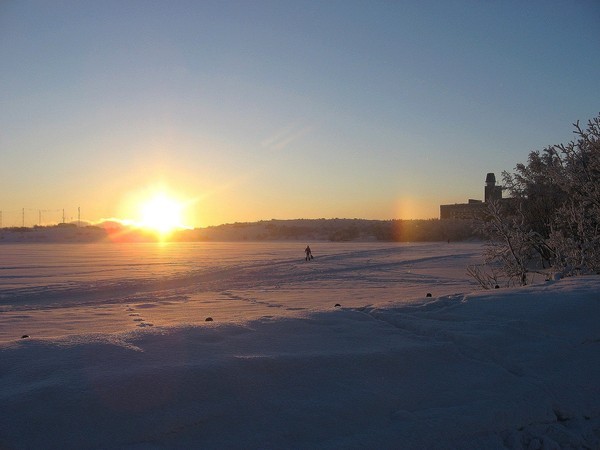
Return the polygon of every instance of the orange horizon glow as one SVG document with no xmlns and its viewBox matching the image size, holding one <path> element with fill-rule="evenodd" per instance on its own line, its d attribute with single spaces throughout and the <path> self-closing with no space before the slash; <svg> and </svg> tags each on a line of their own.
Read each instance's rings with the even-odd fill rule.
<svg viewBox="0 0 600 450">
<path fill-rule="evenodd" d="M 128 228 L 134 228 L 154 235 L 161 240 L 166 239 L 176 231 L 194 228 L 189 224 L 193 221 L 187 210 L 194 201 L 181 196 L 164 185 L 155 184 L 155 185 L 129 192 L 122 198 L 119 216 L 123 218 L 114 220 Z"/>
<path fill-rule="evenodd" d="M 142 202 L 139 208 L 140 219 L 139 221 L 140 227 L 155 231 L 162 235 L 170 233 L 177 229 L 186 228 L 184 224 L 182 215 L 185 205 L 179 201 L 161 192 L 156 194 L 152 197 Z"/>
<path fill-rule="evenodd" d="M 313 207 L 308 210 L 299 205 L 297 214 L 290 210 L 279 210 L 279 214 L 273 214 L 269 204 L 261 208 L 249 209 L 247 204 L 236 205 L 233 197 L 219 198 L 219 202 L 215 201 L 213 192 L 206 192 L 202 195 L 191 198 L 165 184 L 154 184 L 126 191 L 121 198 L 115 215 L 105 216 L 100 219 L 89 219 L 85 222 L 103 227 L 111 230 L 111 235 L 132 235 L 135 231 L 140 236 L 168 241 L 175 232 L 239 222 L 253 222 L 274 220 L 289 220 L 327 218 L 356 218 L 368 220 L 425 220 L 439 218 L 439 205 L 428 198 L 416 198 L 408 196 L 399 196 L 389 202 L 382 202 L 371 210 L 362 207 L 360 214 L 353 210 L 352 204 L 347 208 L 350 212 L 339 210 L 325 214 L 320 213 Z M 202 216 L 199 216 L 199 203 L 202 203 Z"/>
</svg>

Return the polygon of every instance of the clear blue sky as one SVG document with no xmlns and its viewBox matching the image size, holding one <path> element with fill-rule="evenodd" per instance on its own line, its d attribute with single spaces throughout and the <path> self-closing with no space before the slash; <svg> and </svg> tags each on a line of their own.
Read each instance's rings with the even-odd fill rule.
<svg viewBox="0 0 600 450">
<path fill-rule="evenodd" d="M 20 225 L 22 208 L 26 208 L 29 224 L 37 223 L 40 209 L 48 220 L 58 220 L 63 207 L 69 220 L 80 205 L 84 219 L 129 218 L 143 197 L 160 188 L 187 204 L 186 222 L 192 226 L 275 218 L 357 217 L 362 218 L 438 218 L 439 205 L 482 197 L 486 172 L 511 171 L 531 151 L 572 139 L 572 122 L 584 122 L 600 113 L 600 1 L 239 1 L 4 1 L 0 3 L 0 204 L 4 226 Z"/>
</svg>

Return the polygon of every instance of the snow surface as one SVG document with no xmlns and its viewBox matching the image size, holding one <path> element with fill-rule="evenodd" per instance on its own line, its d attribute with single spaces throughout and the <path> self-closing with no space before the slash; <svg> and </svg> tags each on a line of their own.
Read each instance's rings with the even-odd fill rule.
<svg viewBox="0 0 600 450">
<path fill-rule="evenodd" d="M 346 244 L 310 243 L 316 260 L 302 261 L 304 245 L 286 243 L 204 244 L 2 244 L 0 248 L 0 449 L 41 448 L 419 448 L 600 448 L 600 276 L 565 279 L 521 288 L 481 291 L 465 274 L 465 265 L 479 261 L 481 246 L 475 243 L 395 244 Z"/>
</svg>

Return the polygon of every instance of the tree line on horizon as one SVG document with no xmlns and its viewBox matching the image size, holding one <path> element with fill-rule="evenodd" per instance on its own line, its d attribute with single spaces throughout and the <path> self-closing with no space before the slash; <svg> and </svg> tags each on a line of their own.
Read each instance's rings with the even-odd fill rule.
<svg viewBox="0 0 600 450">
<path fill-rule="evenodd" d="M 203 228 L 176 231 L 169 238 L 173 241 L 284 241 L 288 240 L 345 242 L 356 241 L 406 242 L 460 241 L 481 238 L 472 220 L 441 220 L 437 219 L 407 220 L 396 219 L 390 220 L 344 219 L 334 219 L 300 219 L 280 220 L 276 219 L 254 222 L 239 222 Z M 71 235 L 86 234 L 90 240 L 101 240 L 107 238 L 114 230 L 90 225 L 78 227 L 74 224 L 59 224 L 50 226 L 18 227 L 8 227 L 1 230 L 6 233 L 29 234 L 44 236 L 44 231 L 56 229 L 70 230 Z M 124 234 L 120 233 L 123 240 L 152 240 L 151 234 L 145 233 L 139 236 L 134 229 Z M 27 236 L 28 241 L 36 241 L 35 236 Z"/>
<path fill-rule="evenodd" d="M 404 242 L 461 241 L 478 237 L 477 232 L 472 221 L 458 220 L 442 220 L 437 219 L 413 220 L 322 219 L 277 220 L 273 219 L 268 221 L 228 224 L 209 227 L 198 231 L 199 240 L 217 241 L 222 240 L 274 241 L 281 240 L 327 240 L 333 242 L 363 241 Z"/>
</svg>

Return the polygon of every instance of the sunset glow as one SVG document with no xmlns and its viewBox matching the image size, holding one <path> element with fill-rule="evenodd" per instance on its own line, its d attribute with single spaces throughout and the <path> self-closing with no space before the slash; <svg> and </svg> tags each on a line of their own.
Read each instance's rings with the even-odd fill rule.
<svg viewBox="0 0 600 450">
<path fill-rule="evenodd" d="M 163 193 L 159 193 L 140 204 L 140 225 L 143 227 L 161 234 L 167 234 L 177 229 L 186 228 L 183 222 L 183 212 L 185 204 Z"/>
<path fill-rule="evenodd" d="M 379 220 L 440 218 L 440 205 L 483 199 L 486 173 L 500 174 L 527 160 L 529 152 L 572 139 L 571 124 L 579 120 L 582 125 L 598 113 L 597 81 L 600 73 L 600 58 L 589 58 L 598 51 L 600 2 L 550 2 L 525 13 L 520 2 L 417 2 L 311 2 L 309 9 L 300 2 L 54 2 L 0 2 L 0 95 L 1 153 L 0 228 L 44 226 L 63 223 L 96 224 L 109 217 L 151 236 L 181 227 L 197 228 L 274 219 L 355 218 Z"/>
</svg>

